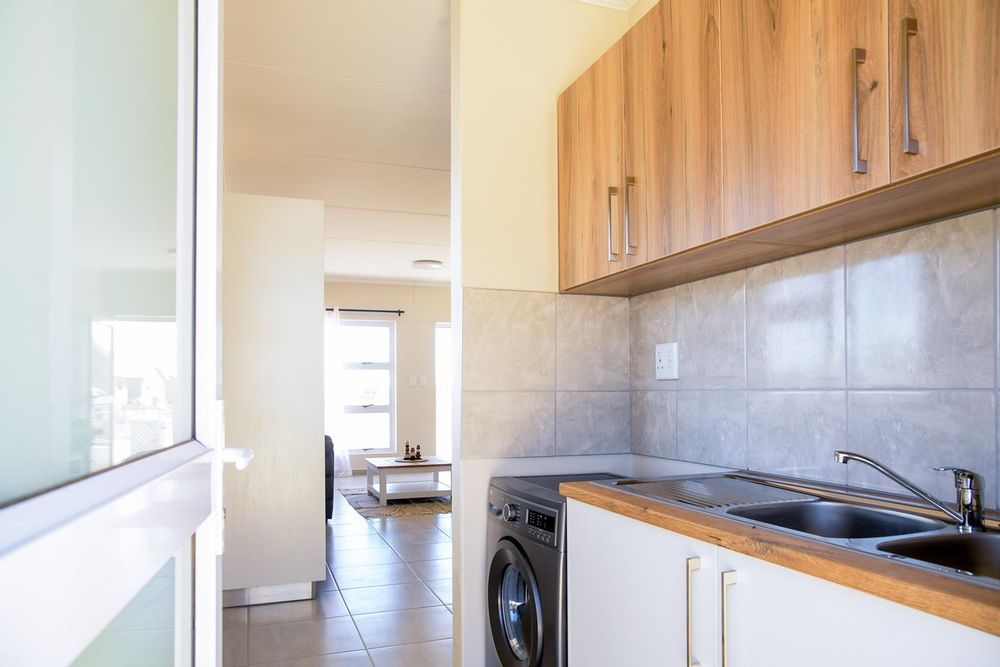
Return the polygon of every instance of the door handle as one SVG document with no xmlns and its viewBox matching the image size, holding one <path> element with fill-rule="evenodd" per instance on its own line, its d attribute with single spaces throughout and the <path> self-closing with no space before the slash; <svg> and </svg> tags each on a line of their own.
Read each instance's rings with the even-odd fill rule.
<svg viewBox="0 0 1000 667">
<path fill-rule="evenodd" d="M 698 667 L 699 663 L 693 661 L 692 652 L 692 574 L 701 569 L 701 558 L 697 557 L 691 557 L 686 560 L 686 612 L 687 616 L 686 627 L 686 653 L 687 667 Z"/>
<path fill-rule="evenodd" d="M 631 212 L 631 200 L 636 188 L 636 177 L 627 177 L 625 186 L 626 190 L 624 200 L 624 216 L 625 251 L 627 255 L 635 255 L 638 249 L 634 242 L 638 236 L 632 232 L 633 222 Z"/>
<path fill-rule="evenodd" d="M 918 27 L 917 20 L 911 17 L 905 17 L 902 22 L 902 83 L 903 87 L 902 96 L 903 107 L 902 114 L 903 130 L 903 145 L 902 149 L 904 154 L 919 154 L 919 142 L 912 137 L 910 122 L 910 77 L 909 66 L 910 58 L 909 37 L 917 34 Z"/>
<path fill-rule="evenodd" d="M 607 202 L 608 200 L 607 223 L 608 261 L 615 262 L 619 262 L 619 253 L 614 250 L 613 239 L 613 221 L 614 199 L 618 197 L 618 188 L 613 186 L 608 188 Z"/>
<path fill-rule="evenodd" d="M 729 614 L 728 605 L 728 592 L 730 587 L 738 583 L 738 574 L 736 570 L 722 571 L 721 578 L 721 660 L 722 667 L 728 667 L 728 646 L 729 642 L 728 629 L 728 618 Z"/>
<path fill-rule="evenodd" d="M 853 83 L 852 100 L 853 122 L 853 172 L 863 174 L 868 173 L 868 162 L 860 157 L 860 115 L 858 65 L 866 63 L 866 50 L 862 48 L 853 48 L 852 53 Z"/>
<path fill-rule="evenodd" d="M 222 450 L 222 459 L 223 463 L 230 463 L 234 464 L 237 470 L 244 470 L 252 460 L 254 456 L 253 450 L 248 448 L 224 447 Z"/>
</svg>

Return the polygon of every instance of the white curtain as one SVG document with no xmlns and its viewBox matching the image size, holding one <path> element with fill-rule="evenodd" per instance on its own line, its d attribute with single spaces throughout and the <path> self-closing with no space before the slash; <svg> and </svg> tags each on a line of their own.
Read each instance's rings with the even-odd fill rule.
<svg viewBox="0 0 1000 667">
<path fill-rule="evenodd" d="M 335 477 L 349 477 L 353 474 L 348 450 L 342 438 L 343 411 L 341 402 L 342 368 L 340 353 L 340 317 L 339 308 L 326 312 L 324 331 L 324 384 L 325 406 L 325 432 L 333 439 L 335 456 L 334 467 Z"/>
</svg>

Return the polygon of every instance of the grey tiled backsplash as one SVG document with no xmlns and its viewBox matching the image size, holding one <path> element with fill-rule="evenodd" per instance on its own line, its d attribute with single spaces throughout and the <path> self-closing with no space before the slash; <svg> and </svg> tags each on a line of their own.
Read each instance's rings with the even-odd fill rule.
<svg viewBox="0 0 1000 667">
<path fill-rule="evenodd" d="M 954 492 L 949 476 L 929 471 L 935 465 L 958 465 L 978 471 L 987 478 L 986 503 L 996 507 L 1000 477 L 998 429 L 998 210 L 987 210 L 627 299 L 472 289 L 464 290 L 463 458 L 611 453 L 622 451 L 888 489 L 893 484 L 860 467 L 834 464 L 831 451 L 844 447 L 871 455 L 946 499 Z M 654 343 L 678 341 L 680 380 L 654 380 Z"/>
</svg>

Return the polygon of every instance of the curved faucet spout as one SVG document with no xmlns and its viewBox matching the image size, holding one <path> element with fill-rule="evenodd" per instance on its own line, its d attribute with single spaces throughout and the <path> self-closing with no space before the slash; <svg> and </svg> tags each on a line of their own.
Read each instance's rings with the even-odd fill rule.
<svg viewBox="0 0 1000 667">
<path fill-rule="evenodd" d="M 945 505 L 914 484 L 877 461 L 866 456 L 857 453 L 837 450 L 834 454 L 834 461 L 845 465 L 851 461 L 855 461 L 868 465 L 945 513 L 957 523 L 959 531 L 968 532 L 982 529 L 982 516 L 979 499 L 978 488 L 970 489 L 966 486 L 966 491 L 975 491 L 966 494 L 969 498 L 969 503 L 964 502 L 963 495 L 959 493 L 959 507 L 960 511 L 956 511 Z M 967 476 L 977 478 L 976 474 L 960 469 L 947 469 L 953 471 L 957 475 L 961 473 Z"/>
</svg>

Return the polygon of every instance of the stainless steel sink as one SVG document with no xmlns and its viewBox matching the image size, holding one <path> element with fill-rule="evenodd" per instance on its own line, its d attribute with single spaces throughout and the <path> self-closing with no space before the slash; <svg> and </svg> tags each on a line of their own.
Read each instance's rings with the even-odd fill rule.
<svg viewBox="0 0 1000 667">
<path fill-rule="evenodd" d="M 801 502 L 737 508 L 727 510 L 730 515 L 826 538 L 857 539 L 894 536 L 932 531 L 944 528 L 946 524 L 933 519 L 886 510 L 858 506 L 836 502 L 818 500 L 810 502 Z"/>
<path fill-rule="evenodd" d="M 1000 579 L 1000 533 L 959 533 L 955 533 L 902 539 L 879 544 L 877 548 L 881 551 L 945 567 L 951 568 L 976 575 Z"/>
</svg>

